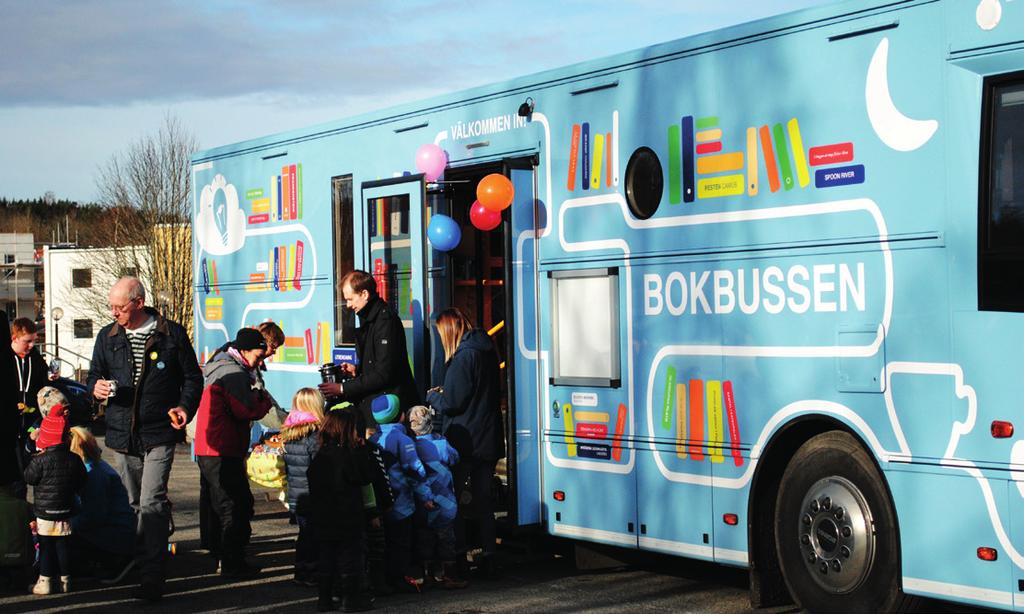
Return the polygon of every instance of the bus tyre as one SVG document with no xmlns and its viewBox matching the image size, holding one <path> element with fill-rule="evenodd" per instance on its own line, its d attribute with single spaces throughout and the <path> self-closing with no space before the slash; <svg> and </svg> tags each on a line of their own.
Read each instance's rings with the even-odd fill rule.
<svg viewBox="0 0 1024 614">
<path fill-rule="evenodd" d="M 914 604 L 900 591 L 898 530 L 894 512 L 881 476 L 867 453 L 849 433 L 830 431 L 813 437 L 801 446 L 790 461 L 782 477 L 776 503 L 775 534 L 780 565 L 790 593 L 800 606 L 811 612 L 875 613 L 908 611 Z"/>
</svg>

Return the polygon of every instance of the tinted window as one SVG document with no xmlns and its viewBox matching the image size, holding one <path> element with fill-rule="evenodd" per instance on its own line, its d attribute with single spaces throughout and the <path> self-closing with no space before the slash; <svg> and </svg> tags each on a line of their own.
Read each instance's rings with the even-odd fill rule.
<svg viewBox="0 0 1024 614">
<path fill-rule="evenodd" d="M 986 105 L 982 160 L 979 232 L 979 309 L 1024 311 L 1024 77 L 1017 75 L 1014 79 L 1001 78 L 989 80 L 986 85 Z"/>
</svg>

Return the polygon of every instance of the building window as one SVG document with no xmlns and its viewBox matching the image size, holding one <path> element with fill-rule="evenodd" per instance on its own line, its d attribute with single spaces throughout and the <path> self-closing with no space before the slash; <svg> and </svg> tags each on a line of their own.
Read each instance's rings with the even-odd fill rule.
<svg viewBox="0 0 1024 614">
<path fill-rule="evenodd" d="M 135 267 L 126 267 L 121 269 L 119 277 L 138 277 L 138 269 Z"/>
<path fill-rule="evenodd" d="M 91 269 L 72 269 L 72 288 L 92 288 L 92 273 Z"/>
<path fill-rule="evenodd" d="M 14 264 L 15 262 L 15 255 L 13 254 L 4 254 L 4 264 Z"/>
<path fill-rule="evenodd" d="M 77 339 L 87 339 L 93 337 L 93 323 L 91 319 L 74 319 L 74 337 Z"/>
<path fill-rule="evenodd" d="M 554 373 L 550 383 L 556 385 L 618 387 L 621 383 L 619 338 L 619 281 L 618 268 L 609 268 L 551 272 L 552 328 Z"/>
<path fill-rule="evenodd" d="M 979 204 L 979 265 L 978 290 L 979 310 L 1024 311 L 1024 72 L 1013 75 L 992 78 L 986 81 L 983 118 L 982 167 Z"/>
<path fill-rule="evenodd" d="M 17 316 L 17 306 L 16 302 L 11 301 L 6 303 L 5 310 L 7 314 L 9 320 L 14 320 Z"/>
</svg>

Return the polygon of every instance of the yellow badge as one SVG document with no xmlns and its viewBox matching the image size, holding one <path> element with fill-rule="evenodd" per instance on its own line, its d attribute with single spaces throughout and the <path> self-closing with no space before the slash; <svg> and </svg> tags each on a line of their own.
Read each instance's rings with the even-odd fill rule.
<svg viewBox="0 0 1024 614">
<path fill-rule="evenodd" d="M 152 351 L 149 356 L 151 360 L 155 360 L 158 358 L 158 354 L 156 351 Z"/>
</svg>

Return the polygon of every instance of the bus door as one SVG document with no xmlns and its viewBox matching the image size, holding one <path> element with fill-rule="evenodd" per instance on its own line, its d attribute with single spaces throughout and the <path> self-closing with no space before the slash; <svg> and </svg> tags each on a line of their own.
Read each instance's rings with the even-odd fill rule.
<svg viewBox="0 0 1024 614">
<path fill-rule="evenodd" d="M 379 295 L 398 313 L 406 333 L 407 351 L 419 394 L 424 394 L 429 380 L 429 352 L 427 330 L 429 323 L 429 305 L 425 274 L 426 250 L 424 181 L 422 174 L 383 180 L 363 182 L 361 188 L 362 218 L 365 222 L 364 227 L 362 256 L 364 269 L 375 277 Z"/>
<path fill-rule="evenodd" d="M 488 331 L 495 344 L 502 364 L 503 393 L 502 408 L 505 417 L 506 459 L 498 463 L 496 474 L 506 487 L 497 508 L 505 512 L 512 526 L 540 523 L 540 502 L 536 311 L 536 254 L 535 233 L 537 213 L 535 169 L 538 162 L 536 155 L 476 163 L 464 166 L 454 165 L 446 169 L 443 180 L 431 185 L 427 194 L 427 210 L 432 214 L 441 213 L 451 216 L 461 227 L 461 239 L 458 245 L 447 253 L 428 248 L 426 290 L 433 306 L 427 310 L 432 317 L 448 306 L 455 306 L 465 312 L 476 326 Z M 503 212 L 500 225 L 487 231 L 474 226 L 470 213 L 479 181 L 491 174 L 501 174 L 511 179 L 514 189 L 513 203 Z M 439 386 L 444 373 L 443 351 L 434 333 L 432 380 Z"/>
<path fill-rule="evenodd" d="M 537 199 L 536 168 L 539 160 L 535 156 L 505 160 L 503 173 L 510 178 L 514 188 L 514 200 L 502 229 L 505 234 L 506 322 L 506 376 L 509 390 L 506 429 L 508 443 L 507 462 L 510 499 L 509 512 L 513 524 L 521 526 L 541 523 L 540 442 L 539 413 L 540 401 L 537 321 L 537 238 L 542 226 L 542 203 Z"/>
</svg>

